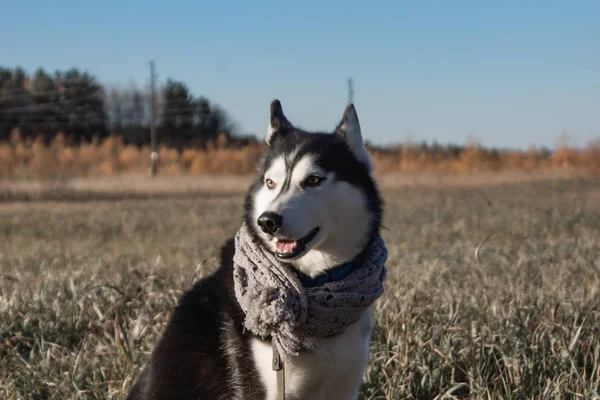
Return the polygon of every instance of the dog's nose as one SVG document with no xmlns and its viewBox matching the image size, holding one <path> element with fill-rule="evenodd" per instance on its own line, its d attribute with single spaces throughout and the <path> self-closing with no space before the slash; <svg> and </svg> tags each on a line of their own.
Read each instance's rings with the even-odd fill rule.
<svg viewBox="0 0 600 400">
<path fill-rule="evenodd" d="M 282 216 L 273 212 L 264 212 L 259 216 L 258 220 L 258 224 L 261 228 L 263 232 L 272 235 L 278 231 L 282 224 Z"/>
</svg>

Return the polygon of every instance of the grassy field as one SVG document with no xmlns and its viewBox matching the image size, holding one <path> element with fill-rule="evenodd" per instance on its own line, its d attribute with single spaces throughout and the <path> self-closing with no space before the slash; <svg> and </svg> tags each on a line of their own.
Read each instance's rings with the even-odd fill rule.
<svg viewBox="0 0 600 400">
<path fill-rule="evenodd" d="M 410 185 L 387 188 L 383 235 L 389 248 L 388 275 L 385 294 L 376 304 L 376 321 L 370 362 L 360 399 L 599 399 L 600 381 L 600 181 L 576 178 L 490 185 Z M 122 399 L 136 377 L 183 290 L 216 267 L 215 254 L 223 240 L 239 228 L 242 196 L 231 193 L 217 197 L 153 198 L 58 201 L 0 203 L 0 399 Z"/>
<path fill-rule="evenodd" d="M 461 146 L 420 143 L 408 143 L 378 147 L 368 147 L 376 172 L 381 173 L 466 175 L 503 172 L 530 173 L 534 172 L 553 173 L 567 169 L 600 175 L 600 139 L 589 142 L 585 148 L 574 147 L 567 135 L 562 135 L 553 150 L 532 147 L 527 150 L 494 149 L 486 148 L 473 142 Z M 124 143 L 123 137 L 116 133 L 102 139 L 95 137 L 89 142 L 76 145 L 70 144 L 65 135 L 59 132 L 48 144 L 41 135 L 36 137 L 23 137 L 16 127 L 11 133 L 9 141 L 0 142 L 0 179 L 21 180 L 37 179 L 58 181 L 67 179 L 97 177 L 118 177 L 124 175 L 144 175 L 148 173 L 151 162 L 149 145 L 140 147 Z M 172 177 L 193 176 L 206 176 L 216 174 L 226 174 L 241 175 L 254 173 L 256 164 L 266 146 L 262 141 L 249 143 L 241 148 L 231 142 L 226 134 L 222 134 L 203 148 L 187 148 L 182 151 L 161 144 L 158 149 L 158 174 Z"/>
</svg>

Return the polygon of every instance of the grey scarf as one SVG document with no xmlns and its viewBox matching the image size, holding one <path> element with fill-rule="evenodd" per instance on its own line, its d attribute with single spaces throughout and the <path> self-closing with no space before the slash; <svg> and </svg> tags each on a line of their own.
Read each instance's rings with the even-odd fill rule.
<svg viewBox="0 0 600 400">
<path fill-rule="evenodd" d="M 344 279 L 311 288 L 304 288 L 290 265 L 280 261 L 253 239 L 247 227 L 244 223 L 235 236 L 234 273 L 234 282 L 236 298 L 246 315 L 244 326 L 253 333 L 264 337 L 269 335 L 273 336 L 283 360 L 287 361 L 303 349 L 311 350 L 314 339 L 338 333 L 359 320 L 366 308 L 383 294 L 383 283 L 386 273 L 387 250 L 381 237 L 376 238 L 367 249 L 360 265 L 356 265 L 351 273 Z"/>
</svg>

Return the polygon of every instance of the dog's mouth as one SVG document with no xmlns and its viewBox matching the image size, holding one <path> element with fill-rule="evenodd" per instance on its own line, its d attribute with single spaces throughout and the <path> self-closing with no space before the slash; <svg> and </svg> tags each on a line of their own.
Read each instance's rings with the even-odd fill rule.
<svg viewBox="0 0 600 400">
<path fill-rule="evenodd" d="M 294 240 L 284 239 L 274 237 L 273 242 L 275 246 L 276 252 L 276 256 L 281 259 L 290 259 L 296 257 L 301 254 L 305 251 L 308 244 L 315 238 L 319 231 L 321 227 L 317 227 L 312 230 L 305 236 L 299 239 Z"/>
</svg>

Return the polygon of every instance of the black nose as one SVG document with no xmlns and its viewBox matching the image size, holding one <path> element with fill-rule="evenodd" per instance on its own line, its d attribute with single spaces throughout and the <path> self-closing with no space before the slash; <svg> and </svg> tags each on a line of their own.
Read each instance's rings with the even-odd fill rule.
<svg viewBox="0 0 600 400">
<path fill-rule="evenodd" d="M 272 235 L 277 232 L 277 230 L 281 227 L 282 223 L 282 216 L 273 212 L 264 212 L 259 216 L 258 220 L 258 224 L 261 228 L 263 232 Z"/>
</svg>

